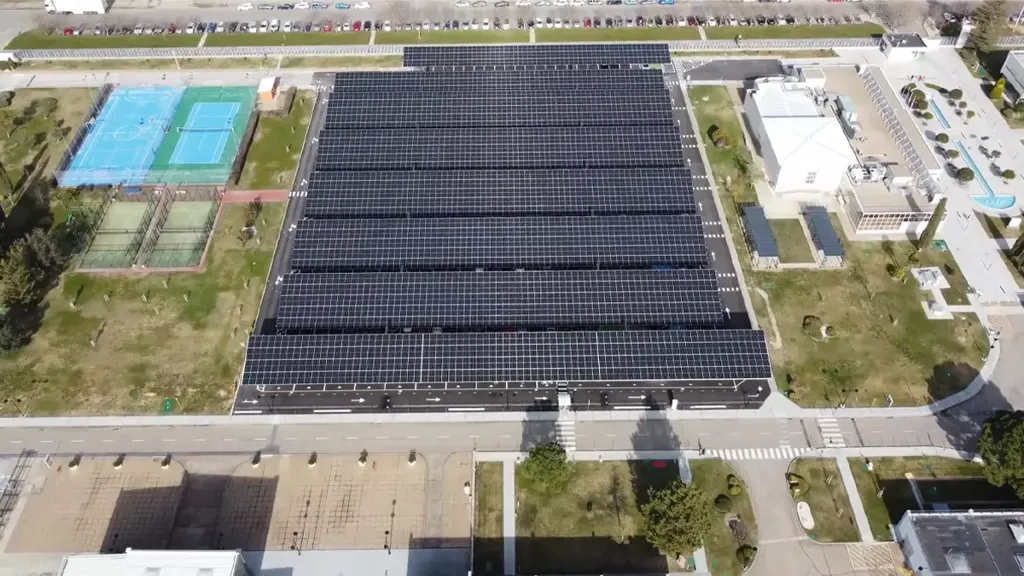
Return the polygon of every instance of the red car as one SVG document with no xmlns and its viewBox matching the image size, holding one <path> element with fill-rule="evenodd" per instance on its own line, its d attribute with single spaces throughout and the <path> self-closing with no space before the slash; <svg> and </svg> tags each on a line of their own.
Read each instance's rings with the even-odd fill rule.
<svg viewBox="0 0 1024 576">
<path fill-rule="evenodd" d="M 353 22 L 352 29 L 352 30 L 357 32 L 360 31 L 361 27 L 361 22 L 357 20 L 358 21 Z"/>
<path fill-rule="evenodd" d="M 69 27 L 68 27 L 63 30 L 63 35 L 68 36 L 74 35 L 73 34 L 73 29 Z"/>
<path fill-rule="evenodd" d="M 592 23 L 591 19 L 587 18 L 584 22 L 584 26 L 587 28 L 588 28 L 592 27 Z"/>
<path fill-rule="evenodd" d="M 323 26 L 323 31 L 325 32 L 329 32 L 332 30 L 332 26 L 330 22 L 325 22 Z"/>
</svg>

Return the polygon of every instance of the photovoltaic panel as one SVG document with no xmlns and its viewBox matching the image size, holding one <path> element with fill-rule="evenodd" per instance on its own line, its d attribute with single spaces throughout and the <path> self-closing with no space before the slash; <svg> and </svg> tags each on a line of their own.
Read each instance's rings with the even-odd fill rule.
<svg viewBox="0 0 1024 576">
<path fill-rule="evenodd" d="M 713 379 L 762 379 L 771 377 L 765 337 L 760 330 L 712 330 L 532 332 L 394 334 L 294 335 L 262 335 L 250 337 L 242 382 L 243 386 L 262 385 L 396 384 L 565 381 L 572 382 L 620 382 Z"/>
<path fill-rule="evenodd" d="M 743 214 L 744 224 L 756 251 L 760 257 L 770 258 L 779 256 L 776 242 L 770 228 L 762 207 L 758 206 L 749 206 L 743 208 Z"/>
<path fill-rule="evenodd" d="M 462 272 L 396 272 L 344 274 L 290 274 L 283 277 L 276 328 L 285 331 L 393 330 L 397 328 L 430 328 L 489 329 L 505 327 L 598 327 L 605 325 L 656 326 L 714 326 L 723 320 L 715 270 L 594 270 Z"/>
<path fill-rule="evenodd" d="M 405 95 L 400 98 L 361 98 L 357 100 L 331 101 L 326 116 L 325 129 L 366 128 L 433 128 L 535 126 L 599 126 L 673 124 L 672 110 L 667 92 L 663 90 L 659 93 L 635 94 L 619 97 L 614 94 L 579 96 L 570 93 L 545 95 L 539 94 L 525 94 L 513 97 L 478 97 L 467 95 L 460 97 L 416 98 Z"/>
<path fill-rule="evenodd" d="M 665 90 L 664 79 L 660 70 L 629 69 L 561 69 L 520 71 L 512 70 L 490 70 L 438 72 L 411 71 L 397 72 L 353 72 L 336 74 L 331 99 L 342 99 L 377 93 L 395 94 L 454 93 L 500 94 L 509 95 L 518 93 L 553 92 L 575 92 L 579 93 L 645 91 L 654 89 Z"/>
<path fill-rule="evenodd" d="M 805 207 L 804 213 L 811 235 L 816 245 L 821 249 L 825 256 L 835 256 L 842 257 L 845 253 L 841 242 L 833 226 L 825 208 L 815 206 Z"/>
<path fill-rule="evenodd" d="M 680 167 L 685 165 L 678 133 L 673 125 L 650 126 L 531 127 L 527 128 L 361 129 L 323 131 L 319 138 L 319 151 L 315 166 L 316 170 L 370 170 L 446 168 L 585 168 L 608 167 Z"/>
<path fill-rule="evenodd" d="M 309 218 L 381 218 L 400 217 L 558 215 L 668 214 L 695 213 L 696 207 L 689 168 L 653 168 L 649 169 L 557 169 L 553 170 L 381 171 L 315 172 L 310 176 L 304 214 Z"/>
<path fill-rule="evenodd" d="M 411 67 L 560 65 L 604 65 L 665 64 L 671 62 L 667 44 L 576 44 L 554 45 L 504 45 L 470 46 L 411 46 L 404 49 L 404 66 Z"/>
<path fill-rule="evenodd" d="M 312 271 L 462 270 L 466 269 L 567 268 L 621 267 L 640 268 L 653 266 L 702 267 L 708 262 L 700 217 L 695 215 L 672 216 L 639 216 L 448 218 L 341 220 L 303 220 L 298 223 L 293 247 L 291 265 L 293 270 Z"/>
</svg>

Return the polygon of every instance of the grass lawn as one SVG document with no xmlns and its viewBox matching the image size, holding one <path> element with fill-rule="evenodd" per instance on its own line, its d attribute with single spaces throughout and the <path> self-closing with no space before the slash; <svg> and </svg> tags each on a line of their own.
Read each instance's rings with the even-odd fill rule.
<svg viewBox="0 0 1024 576">
<path fill-rule="evenodd" d="M 57 166 L 65 147 L 64 141 L 71 139 L 82 123 L 95 96 L 93 89 L 64 88 L 60 89 L 24 89 L 15 91 L 11 105 L 0 110 L 0 132 L 6 136 L 0 144 L 0 163 L 5 168 L 13 186 L 13 196 L 0 199 L 0 205 L 8 216 L 32 177 L 49 176 Z"/>
<path fill-rule="evenodd" d="M 834 50 L 828 49 L 797 49 L 795 50 L 747 50 L 725 51 L 672 51 L 671 56 L 676 57 L 728 56 L 773 56 L 787 58 L 794 58 L 837 57 L 838 55 Z"/>
<path fill-rule="evenodd" d="M 1021 235 L 1021 228 L 1014 230 L 1006 227 L 1010 219 L 999 218 L 976 212 L 975 215 L 982 224 L 986 232 L 990 238 L 1002 238 L 1015 239 Z"/>
<path fill-rule="evenodd" d="M 806 263 L 814 261 L 809 242 L 806 238 L 800 221 L 796 219 L 769 219 L 768 223 L 776 242 L 779 254 L 780 261 L 784 263 Z"/>
<path fill-rule="evenodd" d="M 529 33 L 524 30 L 491 30 L 447 31 L 439 30 L 437 31 L 405 31 L 377 32 L 375 39 L 375 44 L 477 44 L 500 43 L 525 43 L 529 41 Z"/>
<path fill-rule="evenodd" d="M 476 465 L 475 493 L 474 548 L 474 561 L 473 574 L 500 576 L 503 572 L 503 462 L 481 462 Z"/>
<path fill-rule="evenodd" d="M 157 414 L 166 398 L 174 398 L 174 413 L 223 413 L 229 408 L 244 353 L 245 332 L 254 321 L 286 205 L 266 204 L 256 229 L 263 242 L 241 246 L 236 233 L 244 223 L 245 204 L 224 205 L 209 249 L 205 271 L 198 273 L 99 275 L 68 273 L 47 296 L 41 326 L 27 346 L 0 359 L 0 395 L 17 398 L 22 409 L 32 416 L 75 414 L 80 415 Z M 74 310 L 68 305 L 78 297 Z"/>
<path fill-rule="evenodd" d="M 253 142 L 248 150 L 239 183 L 237 188 L 250 190 L 269 189 L 283 189 L 291 186 L 294 175 L 301 153 L 315 98 L 313 91 L 297 91 L 289 116 L 285 117 L 262 115 L 259 120 Z"/>
<path fill-rule="evenodd" d="M 882 26 L 872 23 L 824 26 L 816 25 L 737 27 L 721 26 L 704 28 L 708 40 L 719 40 L 723 39 L 732 40 L 741 35 L 743 39 L 806 39 L 829 38 L 865 38 L 882 35 L 884 31 Z"/>
<path fill-rule="evenodd" d="M 925 297 L 912 280 L 902 284 L 891 279 L 885 269 L 891 261 L 878 242 L 847 243 L 846 268 L 835 270 L 791 270 L 764 272 L 751 270 L 737 214 L 737 202 L 756 202 L 751 181 L 757 176 L 742 138 L 739 121 L 725 87 L 697 86 L 689 92 L 725 212 L 725 217 L 748 282 L 766 292 L 781 334 L 782 348 L 768 350 L 781 389 L 790 391 L 791 398 L 802 406 L 825 407 L 845 402 L 848 407 L 879 405 L 891 394 L 896 405 L 921 405 L 956 392 L 973 380 L 988 348 L 986 335 L 974 315 L 957 317 L 954 321 L 936 322 L 927 319 L 919 302 Z M 835 336 L 827 341 L 814 341 L 803 332 L 803 318 L 814 315 L 835 329 Z M 734 141 L 731 147 L 715 148 L 709 140 L 708 130 L 713 124 L 726 129 Z M 952 263 L 951 255 L 926 249 L 918 256 L 923 265 Z M 762 327 L 770 327 L 765 301 L 755 294 L 752 305 Z M 903 260 L 912 247 L 908 242 L 893 243 L 893 254 Z M 955 287 L 961 280 L 956 265 L 948 276 Z M 838 376 L 827 382 L 823 369 Z"/>
<path fill-rule="evenodd" d="M 826 458 L 799 458 L 790 465 L 789 472 L 800 476 L 806 480 L 808 488 L 804 494 L 794 497 L 795 502 L 805 501 L 809 505 L 814 521 L 814 529 L 806 531 L 810 538 L 823 543 L 859 541 L 859 536 L 847 493 L 845 489 L 835 460 Z"/>
<path fill-rule="evenodd" d="M 517 472 L 517 491 L 518 507 L 516 522 L 517 573 L 527 574 L 550 573 L 664 573 L 670 571 L 668 560 L 646 542 L 642 534 L 643 523 L 639 508 L 650 487 L 664 487 L 680 477 L 675 461 L 665 461 L 660 469 L 649 461 L 633 461 L 591 462 L 576 462 L 574 473 L 566 489 L 558 493 L 549 492 L 543 486 L 537 486 Z"/>
<path fill-rule="evenodd" d="M 127 59 L 105 60 L 66 60 L 28 61 L 18 65 L 18 70 L 26 71 L 35 70 L 107 70 L 196 69 L 200 70 L 221 69 L 256 69 L 273 70 L 283 68 L 327 69 L 376 68 L 402 67 L 402 56 L 340 56 L 338 57 L 287 57 L 279 59 L 275 57 L 263 58 L 201 58 L 175 59 Z"/>
<path fill-rule="evenodd" d="M 209 47 L 254 46 L 287 46 L 340 45 L 360 45 L 369 43 L 370 32 L 323 33 L 319 32 L 283 32 L 255 34 L 254 33 L 216 33 L 208 36 L 204 46 Z"/>
<path fill-rule="evenodd" d="M 745 571 L 736 556 L 737 549 L 741 544 L 756 547 L 758 538 L 757 523 L 746 485 L 740 477 L 742 492 L 737 496 L 729 496 L 733 505 L 732 512 L 725 513 L 714 510 L 712 532 L 704 542 L 710 571 L 717 576 L 738 576 Z M 727 494 L 727 477 L 731 474 L 738 476 L 729 463 L 719 459 L 702 459 L 690 461 L 694 484 L 702 488 L 713 501 L 719 494 Z M 728 526 L 727 521 L 733 517 L 738 517 L 746 528 L 746 536 L 742 542 L 738 540 Z"/>
<path fill-rule="evenodd" d="M 55 34 L 52 29 L 37 29 L 21 33 L 5 46 L 7 50 L 39 49 L 88 49 L 111 48 L 146 48 L 169 47 L 197 47 L 200 38 L 198 35 L 184 35 L 174 34 L 148 35 L 100 36 L 92 35 L 66 36 Z"/>
<path fill-rule="evenodd" d="M 892 540 L 889 525 L 897 521 L 907 510 L 919 508 L 905 476 L 909 472 L 916 479 L 926 503 L 948 499 L 953 507 L 962 509 L 979 505 L 971 499 L 979 500 L 993 498 L 999 499 L 1005 491 L 1014 500 L 1012 492 L 989 485 L 985 479 L 982 466 L 973 462 L 956 459 L 929 457 L 912 457 L 908 458 L 872 458 L 873 470 L 868 470 L 867 461 L 862 458 L 850 458 L 849 462 L 873 533 L 877 540 Z M 1006 500 L 1006 505 L 1012 507 L 1013 500 Z M 954 503 L 965 500 L 964 504 L 958 505 Z"/>
<path fill-rule="evenodd" d="M 616 28 L 538 29 L 535 33 L 536 42 L 612 42 L 635 41 L 677 40 L 695 40 L 700 38 L 699 33 L 696 27 L 672 27 L 650 28 Z"/>
</svg>

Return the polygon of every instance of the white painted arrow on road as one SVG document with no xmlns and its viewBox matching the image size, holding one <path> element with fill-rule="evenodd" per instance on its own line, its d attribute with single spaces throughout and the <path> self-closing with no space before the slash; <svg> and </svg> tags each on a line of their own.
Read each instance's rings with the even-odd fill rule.
<svg viewBox="0 0 1024 576">
<path fill-rule="evenodd" d="M 430 398 L 426 398 L 426 401 L 431 402 L 440 402 L 441 400 L 440 398 L 436 397 L 432 397 Z"/>
<path fill-rule="evenodd" d="M 352 399 L 351 402 L 354 403 L 360 403 L 360 404 L 365 402 L 365 399 L 363 398 L 358 398 L 356 399 Z"/>
</svg>

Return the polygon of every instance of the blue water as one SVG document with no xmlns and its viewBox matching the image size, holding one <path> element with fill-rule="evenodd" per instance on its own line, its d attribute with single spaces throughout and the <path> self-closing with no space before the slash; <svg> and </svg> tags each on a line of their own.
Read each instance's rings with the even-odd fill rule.
<svg viewBox="0 0 1024 576">
<path fill-rule="evenodd" d="M 951 127 L 948 121 L 939 107 L 935 103 L 933 100 L 929 100 L 929 106 L 932 112 L 938 120 L 941 126 L 946 129 L 950 129 Z"/>
<path fill-rule="evenodd" d="M 1014 195 L 999 195 L 995 194 L 984 175 L 973 160 L 967 150 L 960 141 L 955 141 L 954 144 L 967 164 L 974 172 L 977 180 L 987 195 L 982 196 L 978 195 L 972 196 L 972 199 L 988 208 L 998 210 L 1005 210 L 1015 205 L 1016 199 Z"/>
</svg>

